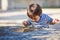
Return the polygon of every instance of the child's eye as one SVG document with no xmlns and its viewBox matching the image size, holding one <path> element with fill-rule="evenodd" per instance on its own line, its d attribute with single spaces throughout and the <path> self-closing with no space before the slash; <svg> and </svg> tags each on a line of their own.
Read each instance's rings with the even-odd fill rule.
<svg viewBox="0 0 60 40">
<path fill-rule="evenodd" d="M 32 11 L 34 10 L 30 9 L 31 12 L 34 12 Z"/>
<path fill-rule="evenodd" d="M 32 18 L 35 19 L 37 18 Z"/>
</svg>

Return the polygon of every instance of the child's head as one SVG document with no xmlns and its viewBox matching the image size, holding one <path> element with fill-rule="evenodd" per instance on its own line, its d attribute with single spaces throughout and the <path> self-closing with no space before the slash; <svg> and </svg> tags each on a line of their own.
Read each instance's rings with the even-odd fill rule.
<svg viewBox="0 0 60 40">
<path fill-rule="evenodd" d="M 27 13 L 28 17 L 35 20 L 35 19 L 39 18 L 42 13 L 42 10 L 39 4 L 33 4 L 29 5 L 29 7 L 27 11 Z"/>
</svg>

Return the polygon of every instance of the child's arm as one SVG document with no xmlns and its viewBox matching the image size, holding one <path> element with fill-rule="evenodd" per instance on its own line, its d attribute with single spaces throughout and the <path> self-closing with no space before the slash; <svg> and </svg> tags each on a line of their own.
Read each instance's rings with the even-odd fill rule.
<svg viewBox="0 0 60 40">
<path fill-rule="evenodd" d="M 50 23 L 53 25 L 57 23 L 58 21 L 59 23 L 59 19 L 52 19 L 54 20 Z"/>
</svg>

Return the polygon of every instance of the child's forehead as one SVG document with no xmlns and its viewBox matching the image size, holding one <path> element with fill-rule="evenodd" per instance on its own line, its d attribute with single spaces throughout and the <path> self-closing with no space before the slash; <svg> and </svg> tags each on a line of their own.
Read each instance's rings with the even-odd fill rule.
<svg viewBox="0 0 60 40">
<path fill-rule="evenodd" d="M 32 13 L 28 13 L 28 15 L 32 16 L 33 14 Z"/>
</svg>

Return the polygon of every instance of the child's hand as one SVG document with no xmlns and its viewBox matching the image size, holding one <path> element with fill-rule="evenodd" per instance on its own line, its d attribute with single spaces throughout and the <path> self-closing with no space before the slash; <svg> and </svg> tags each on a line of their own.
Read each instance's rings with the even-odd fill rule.
<svg viewBox="0 0 60 40">
<path fill-rule="evenodd" d="M 53 22 L 56 23 L 60 20 L 57 19 L 54 19 Z"/>
<path fill-rule="evenodd" d="M 52 24 L 57 24 L 55 23 L 59 22 L 59 19 L 54 19 L 52 22 Z"/>
<path fill-rule="evenodd" d="M 23 21 L 23 25 L 26 27 L 27 26 L 27 22 L 25 21 Z"/>
</svg>

